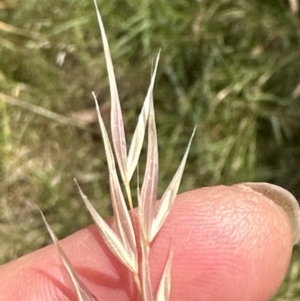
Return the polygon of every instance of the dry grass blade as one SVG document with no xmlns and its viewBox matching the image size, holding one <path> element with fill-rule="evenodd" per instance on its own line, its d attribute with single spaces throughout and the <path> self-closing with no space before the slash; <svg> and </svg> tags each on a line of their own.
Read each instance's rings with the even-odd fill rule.
<svg viewBox="0 0 300 301">
<path fill-rule="evenodd" d="M 1 46 L 6 48 L 12 51 L 18 52 L 16 51 L 23 52 L 24 49 L 15 44 L 8 40 L 3 38 L 0 38 L 0 44 Z"/>
<path fill-rule="evenodd" d="M 66 269 L 68 273 L 75 288 L 78 300 L 79 301 L 97 301 L 98 299 L 89 291 L 85 285 L 79 278 L 73 268 L 67 256 L 61 247 L 57 238 L 55 234 L 51 228 L 41 210 L 37 207 L 41 214 L 44 222 L 53 242 L 56 246 L 58 248 L 59 254 Z"/>
<path fill-rule="evenodd" d="M 12 105 L 28 110 L 36 114 L 38 114 L 45 117 L 55 121 L 56 122 L 63 124 L 70 124 L 77 127 L 81 128 L 85 128 L 74 122 L 72 119 L 56 113 L 41 107 L 15 97 L 10 96 L 3 93 L 0 93 L 0 100 Z M 1 43 L 1 38 L 0 40 L 0 45 Z"/>
<path fill-rule="evenodd" d="M 107 38 L 102 20 L 99 10 L 97 6 L 96 0 L 94 0 L 98 21 L 101 33 L 104 51 L 105 56 L 110 88 L 111 98 L 111 123 L 112 137 L 114 148 L 115 153 L 122 178 L 125 183 L 128 183 L 126 176 L 126 167 L 127 155 L 126 144 L 123 119 L 121 108 L 113 66 Z"/>
<path fill-rule="evenodd" d="M 193 138 L 195 133 L 196 128 L 194 128 L 194 130 L 191 136 L 188 146 L 180 164 L 180 165 L 175 174 L 171 182 L 162 197 L 157 211 L 153 221 L 152 223 L 151 236 L 150 242 L 151 242 L 159 231 L 165 220 L 174 202 L 175 198 L 177 194 L 180 183 L 184 169 L 191 144 Z"/>
<path fill-rule="evenodd" d="M 128 252 L 126 247 L 120 239 L 118 235 L 110 228 L 103 218 L 99 215 L 81 189 L 76 180 L 75 181 L 76 185 L 78 186 L 79 192 L 84 202 L 99 230 L 106 244 L 112 253 L 131 271 L 135 274 L 138 270 L 137 261 L 133 252 L 130 251 Z"/>
<path fill-rule="evenodd" d="M 155 301 L 168 301 L 169 299 L 171 288 L 171 267 L 173 255 L 173 253 L 174 252 L 170 251 L 164 270 L 160 281 L 159 287 L 157 292 Z"/>
<path fill-rule="evenodd" d="M 153 90 L 156 76 L 160 53 L 158 53 L 155 64 L 154 71 L 152 75 L 150 85 L 144 102 L 143 107 L 139 116 L 138 122 L 135 130 L 129 150 L 127 161 L 127 176 L 128 180 L 130 180 L 136 168 L 144 139 L 150 108 L 153 95 Z"/>
<path fill-rule="evenodd" d="M 150 99 L 151 99 L 149 116 L 148 125 L 148 149 L 147 158 L 146 169 L 141 192 L 141 200 L 139 205 L 139 209 L 140 227 L 142 232 L 142 236 L 144 241 L 147 245 L 150 245 L 151 240 L 151 229 L 152 223 L 154 216 L 154 212 L 155 204 L 157 197 L 158 177 L 159 165 L 158 152 L 157 137 L 155 121 L 155 115 L 153 105 L 153 96 L 150 90 Z"/>
<path fill-rule="evenodd" d="M 3 32 L 11 33 L 27 37 L 31 37 L 32 35 L 32 33 L 31 32 L 14 26 L 0 21 L 0 31 L 5 31 Z"/>
<path fill-rule="evenodd" d="M 118 227 L 118 231 L 121 237 L 124 246 L 128 252 L 132 252 L 137 260 L 136 244 L 134 231 L 132 223 L 121 189 L 118 177 L 117 176 L 115 162 L 112 150 L 106 129 L 103 120 L 97 100 L 95 94 L 93 93 L 94 98 L 100 127 L 104 144 L 109 170 L 110 184 L 111 198 L 114 214 L 115 215 Z"/>
</svg>

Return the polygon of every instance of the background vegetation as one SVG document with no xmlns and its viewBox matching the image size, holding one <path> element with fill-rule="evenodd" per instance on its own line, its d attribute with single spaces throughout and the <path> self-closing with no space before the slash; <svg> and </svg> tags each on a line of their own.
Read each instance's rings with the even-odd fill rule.
<svg viewBox="0 0 300 301">
<path fill-rule="evenodd" d="M 155 99 L 161 159 L 161 188 L 165 188 L 176 169 L 195 124 L 197 128 L 181 189 L 185 190 L 208 185 L 246 181 L 266 181 L 281 185 L 300 198 L 300 20 L 296 0 L 240 0 L 201 0 L 154 1 L 144 0 L 103 0 L 98 3 L 103 16 L 111 47 L 128 132 L 132 132 L 149 83 L 152 62 L 160 48 L 162 53 L 155 91 Z M 1 241 L 0 262 L 5 262 L 49 243 L 49 237 L 40 216 L 30 204 L 38 203 L 59 237 L 66 236 L 91 222 L 73 182 L 74 176 L 78 179 L 87 195 L 93 200 L 98 210 L 110 214 L 106 165 L 103 154 L 103 146 L 96 121 L 91 91 L 97 92 L 103 114 L 108 118 L 109 102 L 108 83 L 95 13 L 92 0 L 57 0 L 0 0 L 0 235 Z M 299 249 L 296 249 L 291 270 L 281 291 L 274 300 L 298 300 L 300 294 Z"/>
</svg>

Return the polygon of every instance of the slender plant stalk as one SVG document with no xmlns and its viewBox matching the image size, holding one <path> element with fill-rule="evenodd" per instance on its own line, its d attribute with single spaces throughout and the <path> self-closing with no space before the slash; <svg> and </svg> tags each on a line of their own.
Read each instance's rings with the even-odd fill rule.
<svg viewBox="0 0 300 301">
<path fill-rule="evenodd" d="M 107 132 L 100 110 L 95 93 L 93 93 L 99 122 L 99 126 L 102 134 L 109 171 L 110 189 L 113 211 L 118 230 L 114 231 L 96 211 L 91 203 L 81 189 L 77 181 L 75 181 L 83 200 L 107 246 L 120 262 L 126 266 L 131 273 L 142 301 L 168 301 L 171 289 L 171 267 L 173 252 L 171 248 L 162 274 L 157 292 L 154 292 L 150 275 L 150 267 L 149 260 L 151 249 L 151 243 L 159 232 L 170 211 L 176 197 L 183 172 L 194 131 L 178 169 L 162 197 L 160 203 L 156 206 L 159 171 L 158 149 L 154 109 L 153 104 L 153 91 L 160 53 L 158 54 L 148 90 L 128 151 L 127 150 L 123 119 L 116 81 L 108 42 L 100 13 L 97 6 L 96 0 L 94 0 L 101 35 L 109 81 L 111 98 L 111 141 Z M 135 220 L 133 215 L 129 213 L 121 185 L 122 181 L 125 188 L 127 202 L 130 209 L 133 209 L 133 203 L 130 184 L 133 175 L 137 167 L 146 132 L 148 141 L 146 168 L 141 190 L 138 194 L 138 216 Z M 70 276 L 75 288 L 78 300 L 91 301 L 98 300 L 83 283 L 75 271 L 46 220 L 43 215 L 44 221 L 52 239 L 58 248 L 62 261 Z M 139 232 L 135 234 L 133 224 L 139 222 Z M 141 259 L 138 254 L 138 248 L 141 249 Z M 117 172 L 117 168 L 120 173 L 121 183 Z M 137 241 L 141 243 L 137 247 Z"/>
</svg>

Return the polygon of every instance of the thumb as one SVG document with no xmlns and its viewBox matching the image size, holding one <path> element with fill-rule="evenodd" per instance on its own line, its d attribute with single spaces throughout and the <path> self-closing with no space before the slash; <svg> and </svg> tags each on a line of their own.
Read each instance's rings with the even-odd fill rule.
<svg viewBox="0 0 300 301">
<path fill-rule="evenodd" d="M 152 280 L 156 290 L 170 248 L 173 250 L 171 300 L 210 301 L 265 301 L 270 299 L 280 286 L 289 265 L 293 244 L 292 228 L 287 215 L 284 210 L 262 194 L 250 189 L 245 190 L 239 187 L 216 186 L 187 192 L 179 195 L 164 225 L 154 241 L 151 250 L 151 264 Z M 139 297 L 130 274 L 122 264 L 117 261 L 107 248 L 95 226 L 90 226 L 61 241 L 61 245 L 70 259 L 78 275 L 99 300 L 113 301 L 117 300 L 128 301 L 138 301 Z M 50 300 L 76 300 L 75 293 L 68 275 L 62 265 L 55 246 L 51 245 L 0 267 L 0 300 Z"/>
</svg>

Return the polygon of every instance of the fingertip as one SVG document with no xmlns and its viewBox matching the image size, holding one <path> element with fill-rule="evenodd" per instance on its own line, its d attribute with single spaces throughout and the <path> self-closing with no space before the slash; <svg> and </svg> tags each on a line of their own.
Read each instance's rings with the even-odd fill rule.
<svg viewBox="0 0 300 301">
<path fill-rule="evenodd" d="M 267 300 L 276 292 L 282 281 L 289 265 L 292 249 L 292 231 L 286 213 L 278 206 L 265 197 L 253 191 L 246 192 L 236 187 L 219 186 L 199 189 L 180 195 L 164 227 L 154 243 L 153 248 L 154 275 L 160 275 L 166 255 L 162 256 L 161 250 L 170 248 L 170 240 L 174 251 L 174 258 L 172 268 L 172 300 L 217 300 Z M 160 279 L 154 276 L 156 282 Z"/>
</svg>

